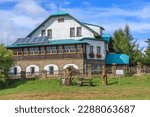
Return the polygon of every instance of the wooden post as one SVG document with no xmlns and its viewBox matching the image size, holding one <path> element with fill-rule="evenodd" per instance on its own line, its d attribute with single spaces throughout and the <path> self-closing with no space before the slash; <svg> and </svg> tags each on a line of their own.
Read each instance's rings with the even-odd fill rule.
<svg viewBox="0 0 150 117">
<path fill-rule="evenodd" d="M 92 75 L 91 64 L 88 64 L 88 78 L 93 78 L 91 77 Z"/>
<path fill-rule="evenodd" d="M 25 71 L 21 71 L 21 79 L 25 79 L 26 77 L 26 72 Z"/>
</svg>

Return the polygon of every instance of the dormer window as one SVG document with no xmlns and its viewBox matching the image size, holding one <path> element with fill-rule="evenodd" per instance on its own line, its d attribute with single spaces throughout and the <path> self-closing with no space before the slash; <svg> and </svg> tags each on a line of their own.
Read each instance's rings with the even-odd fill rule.
<svg viewBox="0 0 150 117">
<path fill-rule="evenodd" d="M 64 18 L 59 18 L 58 21 L 58 23 L 64 22 Z"/>
<path fill-rule="evenodd" d="M 46 35 L 46 31 L 44 30 L 41 31 L 41 36 L 45 36 Z"/>
<path fill-rule="evenodd" d="M 72 27 L 70 29 L 70 37 L 75 37 L 75 29 L 76 28 Z"/>
<path fill-rule="evenodd" d="M 48 34 L 49 39 L 52 39 L 52 29 L 48 29 L 47 32 L 47 36 Z"/>
</svg>

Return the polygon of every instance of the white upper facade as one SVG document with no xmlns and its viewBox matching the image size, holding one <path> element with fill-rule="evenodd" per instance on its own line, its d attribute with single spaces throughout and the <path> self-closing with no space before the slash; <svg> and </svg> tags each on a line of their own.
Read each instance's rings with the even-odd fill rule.
<svg viewBox="0 0 150 117">
<path fill-rule="evenodd" d="M 101 31 L 105 30 L 101 27 L 96 25 L 84 23 L 81 23 L 81 22 L 70 15 L 66 13 L 64 14 L 53 15 L 48 18 L 34 30 L 26 37 L 36 37 L 45 36 L 49 36 L 49 39 L 54 40 L 74 39 L 77 40 L 82 39 L 86 41 L 89 45 L 86 46 L 86 49 L 87 59 L 92 59 L 105 60 L 106 54 L 107 49 L 106 46 L 107 45 L 104 40 L 100 39 L 102 35 L 104 33 Z M 90 57 L 89 55 L 90 53 L 94 53 L 94 57 Z M 97 53 L 101 55 L 101 57 L 97 57 Z M 97 39 L 98 37 L 99 39 Z M 92 47 L 92 51 L 91 49 Z"/>
<path fill-rule="evenodd" d="M 68 14 L 69 15 L 64 14 L 66 15 L 57 15 L 53 16 L 53 15 L 44 22 L 37 28 L 28 35 L 30 37 L 49 36 L 48 35 L 50 36 L 50 39 L 78 39 L 87 37 L 94 38 L 95 38 L 95 34 L 97 35 L 101 35 L 103 29 L 100 27 L 92 25 L 82 23 L 77 20 Z M 72 35 L 70 34 L 73 33 Z"/>
</svg>

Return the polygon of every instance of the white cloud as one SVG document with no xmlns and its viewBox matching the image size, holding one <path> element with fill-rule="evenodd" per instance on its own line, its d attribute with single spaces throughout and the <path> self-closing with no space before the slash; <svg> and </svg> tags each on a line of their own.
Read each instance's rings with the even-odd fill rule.
<svg viewBox="0 0 150 117">
<path fill-rule="evenodd" d="M 20 0 L 22 1 L 18 1 L 16 5 L 14 6 L 13 10 L 10 11 L 6 10 L 0 10 L 0 22 L 3 22 L 1 23 L 0 34 L 0 42 L 6 44 L 8 41 L 8 44 L 10 44 L 16 40 L 17 38 L 24 37 L 31 31 L 35 28 L 35 24 L 36 26 L 40 23 L 49 15 L 40 5 L 33 0 L 28 1 L 24 0 Z"/>
</svg>

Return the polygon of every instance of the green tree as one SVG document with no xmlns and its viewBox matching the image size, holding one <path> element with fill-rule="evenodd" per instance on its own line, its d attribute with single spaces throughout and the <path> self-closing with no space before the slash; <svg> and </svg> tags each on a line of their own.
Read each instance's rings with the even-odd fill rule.
<svg viewBox="0 0 150 117">
<path fill-rule="evenodd" d="M 0 45 L 0 88 L 2 88 L 4 84 L 5 84 L 7 80 L 10 67 L 12 67 L 13 63 L 13 55 L 12 51 L 7 49 L 7 48 L 4 47 L 4 45 Z"/>
<path fill-rule="evenodd" d="M 134 39 L 131 33 L 130 32 L 129 26 L 127 25 L 125 25 L 124 29 L 121 28 L 115 31 L 114 34 L 113 47 L 115 51 L 126 54 L 130 57 L 130 60 L 131 64 L 135 64 L 139 61 L 142 56 L 141 50 L 139 50 L 139 48 L 138 43 L 137 45 L 135 40 L 134 42 Z"/>
<path fill-rule="evenodd" d="M 144 61 L 143 59 L 144 63 L 144 64 L 149 65 L 150 63 L 150 39 L 148 37 L 147 41 L 145 41 L 148 45 L 145 51 L 145 53 L 143 57 Z"/>
</svg>

